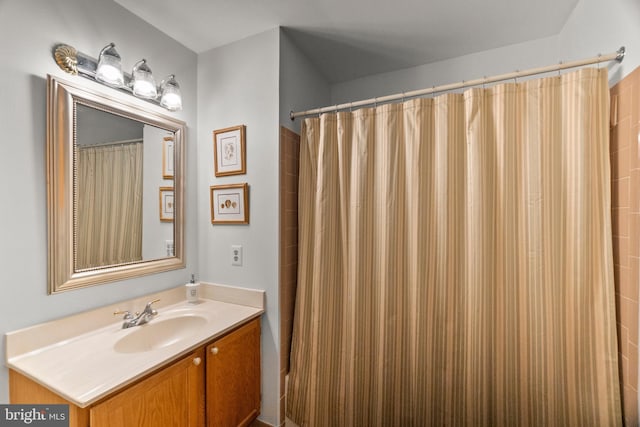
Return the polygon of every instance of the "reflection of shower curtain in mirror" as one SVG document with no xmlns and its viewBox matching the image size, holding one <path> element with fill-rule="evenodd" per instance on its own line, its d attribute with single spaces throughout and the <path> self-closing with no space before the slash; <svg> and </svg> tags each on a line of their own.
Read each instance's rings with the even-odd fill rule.
<svg viewBox="0 0 640 427">
<path fill-rule="evenodd" d="M 132 262 L 141 260 L 142 246 L 142 178 L 143 146 L 141 142 L 95 146 L 86 146 L 78 148 L 78 175 L 76 255 L 76 269 L 81 269 Z"/>
<path fill-rule="evenodd" d="M 381 427 L 441 426 L 508 427 L 620 426 L 621 420 L 617 357 L 611 222 L 607 70 L 584 69 L 577 72 L 516 84 L 512 83 L 390 105 L 305 119 L 301 131 L 299 205 L 299 264 L 291 363 L 287 393 L 287 415 L 300 426 Z"/>
</svg>

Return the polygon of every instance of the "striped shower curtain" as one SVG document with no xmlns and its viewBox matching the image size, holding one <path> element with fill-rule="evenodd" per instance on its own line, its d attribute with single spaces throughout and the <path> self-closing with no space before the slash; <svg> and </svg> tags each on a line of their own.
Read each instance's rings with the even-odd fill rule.
<svg viewBox="0 0 640 427">
<path fill-rule="evenodd" d="M 301 126 L 299 224 L 299 272 L 286 414 L 300 426 L 477 426 L 621 426 L 615 318 L 609 176 L 607 70 L 584 69 L 568 74 L 423 99 L 306 119 Z"/>
<path fill-rule="evenodd" d="M 100 146 L 79 146 L 77 154 L 77 167 L 78 183 L 76 199 L 78 203 L 75 216 L 76 243 L 74 264 L 78 270 L 142 261 L 142 206 L 143 184 L 143 141 L 138 142 L 116 143 Z"/>
</svg>

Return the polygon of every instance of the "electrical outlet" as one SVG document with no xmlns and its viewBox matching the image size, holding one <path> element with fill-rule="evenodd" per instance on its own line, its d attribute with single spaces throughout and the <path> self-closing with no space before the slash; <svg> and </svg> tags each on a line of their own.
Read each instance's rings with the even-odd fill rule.
<svg viewBox="0 0 640 427">
<path fill-rule="evenodd" d="M 171 257 L 174 256 L 174 241 L 172 240 L 166 240 L 165 243 L 166 255 L 167 257 Z"/>
<path fill-rule="evenodd" d="M 232 245 L 231 248 L 231 264 L 235 266 L 242 266 L 243 262 L 243 249 L 241 245 Z"/>
</svg>

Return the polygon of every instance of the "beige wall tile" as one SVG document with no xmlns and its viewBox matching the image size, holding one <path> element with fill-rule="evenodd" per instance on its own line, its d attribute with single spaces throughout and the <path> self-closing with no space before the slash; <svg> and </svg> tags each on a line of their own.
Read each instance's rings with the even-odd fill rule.
<svg viewBox="0 0 640 427">
<path fill-rule="evenodd" d="M 611 155 L 619 150 L 618 145 L 619 138 L 618 137 L 618 126 L 616 125 L 611 125 L 610 132 L 610 136 L 609 149 L 610 155 Z"/>
<path fill-rule="evenodd" d="M 619 237 L 630 237 L 630 223 L 631 219 L 630 214 L 630 208 L 612 208 L 612 231 L 614 236 Z"/>
<path fill-rule="evenodd" d="M 622 379 L 623 383 L 629 387 L 631 387 L 630 382 L 630 377 L 629 379 L 630 374 L 629 369 L 629 360 L 627 356 L 623 354 L 619 362 L 621 363 L 622 375 Z"/>
<path fill-rule="evenodd" d="M 285 128 L 281 126 L 280 155 L 280 284 L 280 316 L 281 358 L 281 383 L 289 367 L 289 358 L 290 346 L 293 324 L 294 302 L 297 284 L 298 230 L 298 172 L 299 150 L 299 136 Z M 282 394 L 284 397 L 284 386 L 282 382 L 281 387 Z M 281 413 L 284 423 L 284 406 Z"/>
<path fill-rule="evenodd" d="M 638 299 L 640 252 L 640 152 L 638 136 L 640 128 L 640 67 L 611 89 L 611 113 L 613 126 L 610 133 L 610 144 L 612 180 L 612 224 L 616 236 L 613 241 L 616 283 L 616 301 L 620 358 L 622 373 L 623 412 L 626 426 L 638 426 Z"/>
<path fill-rule="evenodd" d="M 630 207 L 629 191 L 630 189 L 630 177 L 625 177 L 617 180 L 613 180 L 612 191 L 612 206 L 619 207 Z"/>
<path fill-rule="evenodd" d="M 619 336 L 619 349 L 622 354 L 628 354 L 629 349 L 628 348 L 629 344 L 628 339 L 628 329 L 625 327 L 618 324 L 619 333 L 618 338 Z"/>
<path fill-rule="evenodd" d="M 630 186 L 629 201 L 630 213 L 635 214 L 640 214 L 640 169 L 632 169 L 630 172 Z"/>
<path fill-rule="evenodd" d="M 626 296 L 635 301 L 640 303 L 640 285 L 640 258 L 636 257 L 630 257 L 630 266 L 628 282 L 628 287 L 635 288 L 630 292 Z M 635 298 L 632 297 L 635 295 Z"/>
<path fill-rule="evenodd" d="M 629 299 L 637 303 L 638 301 L 638 297 L 637 284 L 632 282 L 631 273 L 632 269 L 625 267 L 621 267 L 620 272 L 620 277 L 619 292 L 621 296 Z"/>
<path fill-rule="evenodd" d="M 613 247 L 614 263 L 623 267 L 630 268 L 630 263 L 629 256 L 631 255 L 630 248 L 630 237 L 613 237 Z"/>
<path fill-rule="evenodd" d="M 618 151 L 611 155 L 611 175 L 612 179 L 619 179 L 631 176 L 630 175 L 630 147 L 626 146 Z"/>
<path fill-rule="evenodd" d="M 628 328 L 628 341 L 637 345 L 638 329 L 638 303 L 620 295 L 620 321 L 623 327 Z"/>
<path fill-rule="evenodd" d="M 629 386 L 624 385 L 623 388 L 623 410 L 625 421 L 626 426 L 638 426 L 638 393 Z"/>
<path fill-rule="evenodd" d="M 634 124 L 631 129 L 629 139 L 629 160 L 630 170 L 640 169 L 640 125 Z"/>
<path fill-rule="evenodd" d="M 629 380 L 628 385 L 637 392 L 638 390 L 638 346 L 630 343 L 629 346 L 628 358 L 629 362 Z"/>
<path fill-rule="evenodd" d="M 634 85 L 630 87 L 621 88 L 621 89 L 618 95 L 618 103 L 617 112 L 618 122 L 627 119 L 631 120 L 632 112 L 632 101 Z"/>
<path fill-rule="evenodd" d="M 629 232 L 628 237 L 637 242 L 640 236 L 640 214 L 636 213 L 629 213 Z"/>
</svg>

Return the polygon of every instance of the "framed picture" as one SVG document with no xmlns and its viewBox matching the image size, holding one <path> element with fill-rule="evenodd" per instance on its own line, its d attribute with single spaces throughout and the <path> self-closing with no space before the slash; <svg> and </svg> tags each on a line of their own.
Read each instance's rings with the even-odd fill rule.
<svg viewBox="0 0 640 427">
<path fill-rule="evenodd" d="M 159 192 L 159 198 L 160 220 L 162 222 L 173 222 L 174 218 L 174 187 L 160 187 Z"/>
<path fill-rule="evenodd" d="M 241 184 L 210 186 L 211 220 L 212 224 L 249 224 L 248 183 L 239 183 Z"/>
<path fill-rule="evenodd" d="M 213 131 L 214 147 L 214 157 L 215 177 L 230 175 L 246 174 L 245 130 L 245 125 L 236 126 Z"/>
<path fill-rule="evenodd" d="M 162 149 L 162 174 L 164 179 L 174 179 L 174 140 L 172 136 L 167 136 L 169 137 L 164 137 Z"/>
</svg>

